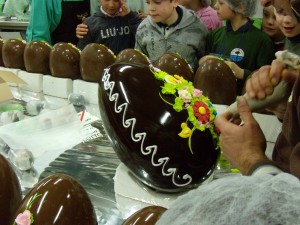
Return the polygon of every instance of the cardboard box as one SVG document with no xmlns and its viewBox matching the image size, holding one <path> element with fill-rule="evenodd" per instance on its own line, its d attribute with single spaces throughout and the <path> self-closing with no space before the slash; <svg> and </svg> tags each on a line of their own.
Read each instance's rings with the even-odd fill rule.
<svg viewBox="0 0 300 225">
<path fill-rule="evenodd" d="M 9 100 L 14 98 L 14 97 L 12 93 L 8 84 L 9 83 L 22 84 L 26 84 L 26 82 L 24 81 L 15 74 L 9 71 L 6 71 L 0 70 L 0 102 L 3 101 Z"/>
</svg>

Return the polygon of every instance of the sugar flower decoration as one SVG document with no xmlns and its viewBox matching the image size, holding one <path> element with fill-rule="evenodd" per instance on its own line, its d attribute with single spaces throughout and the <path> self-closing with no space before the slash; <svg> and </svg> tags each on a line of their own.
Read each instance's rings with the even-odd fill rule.
<svg viewBox="0 0 300 225">
<path fill-rule="evenodd" d="M 178 135 L 182 138 L 188 138 L 188 142 L 189 148 L 193 155 L 191 144 L 191 138 L 194 131 L 197 130 L 203 131 L 209 129 L 211 133 L 213 138 L 216 142 L 216 149 L 220 148 L 219 147 L 219 137 L 213 122 L 217 114 L 216 110 L 213 105 L 207 97 L 203 95 L 201 90 L 197 89 L 193 86 L 192 82 L 186 80 L 182 77 L 178 75 L 172 76 L 165 72 L 157 68 L 150 64 L 150 69 L 154 75 L 156 79 L 164 81 L 161 91 L 160 96 L 165 102 L 173 106 L 173 109 L 178 112 L 183 110 L 187 110 L 188 114 L 187 120 L 182 122 L 181 127 L 181 131 Z M 169 102 L 164 98 L 162 94 L 169 95 L 174 95 L 174 102 Z"/>
<path fill-rule="evenodd" d="M 15 225 L 29 225 L 33 224 L 34 220 L 33 215 L 29 210 L 31 206 L 36 199 L 42 195 L 40 194 L 35 194 L 32 198 L 31 197 L 26 205 L 24 212 L 19 214 L 16 218 L 14 224 Z"/>
</svg>

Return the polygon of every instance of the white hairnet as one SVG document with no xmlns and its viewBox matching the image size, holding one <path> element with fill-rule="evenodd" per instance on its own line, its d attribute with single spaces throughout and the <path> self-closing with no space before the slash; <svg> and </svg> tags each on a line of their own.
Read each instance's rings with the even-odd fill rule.
<svg viewBox="0 0 300 225">
<path fill-rule="evenodd" d="M 243 15 L 247 17 L 251 17 L 252 16 L 256 13 L 257 7 L 257 0 L 224 0 L 224 4 L 225 3 L 234 11 L 241 5 L 245 6 L 244 7 L 244 10 Z"/>
<path fill-rule="evenodd" d="M 193 225 L 210 225 L 214 224 L 223 225 L 252 225 L 256 224 L 271 225 L 277 224 L 284 225 L 299 224 L 300 218 L 300 181 L 295 177 L 286 173 L 281 173 L 275 176 L 269 175 L 260 175 L 248 177 L 244 176 L 234 176 L 222 178 L 203 185 L 195 189 L 180 197 L 172 203 L 171 207 L 166 211 L 155 225 L 167 225 L 165 224 L 180 225 L 186 224 Z"/>
</svg>

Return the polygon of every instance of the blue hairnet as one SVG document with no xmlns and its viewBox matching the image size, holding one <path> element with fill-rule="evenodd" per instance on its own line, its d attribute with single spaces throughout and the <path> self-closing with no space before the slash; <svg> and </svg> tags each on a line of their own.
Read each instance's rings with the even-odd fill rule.
<svg viewBox="0 0 300 225">
<path fill-rule="evenodd" d="M 256 13 L 257 7 L 257 0 L 224 0 L 224 4 L 225 3 L 234 11 L 241 5 L 245 6 L 244 7 L 244 10 L 243 15 L 247 17 L 251 17 L 252 16 Z"/>
</svg>

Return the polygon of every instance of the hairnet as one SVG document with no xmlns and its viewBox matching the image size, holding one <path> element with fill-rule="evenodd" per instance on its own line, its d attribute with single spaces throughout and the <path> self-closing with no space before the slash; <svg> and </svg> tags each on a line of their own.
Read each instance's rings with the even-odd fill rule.
<svg viewBox="0 0 300 225">
<path fill-rule="evenodd" d="M 168 224 L 177 225 L 187 224 L 194 225 L 209 225 L 213 224 L 224 225 L 248 225 L 259 224 L 270 225 L 279 224 L 284 225 L 299 224 L 300 218 L 300 181 L 295 177 L 286 173 L 281 173 L 275 176 L 269 175 L 260 175 L 247 177 L 245 176 L 233 176 L 222 178 L 200 186 L 196 189 L 191 191 L 175 200 L 170 207 L 162 216 L 155 225 L 164 225 Z"/>
<path fill-rule="evenodd" d="M 257 0 L 224 0 L 225 3 L 234 11 L 241 5 L 245 6 L 244 7 L 244 10 L 243 15 L 247 17 L 251 17 L 252 16 L 256 13 L 257 7 Z"/>
</svg>

